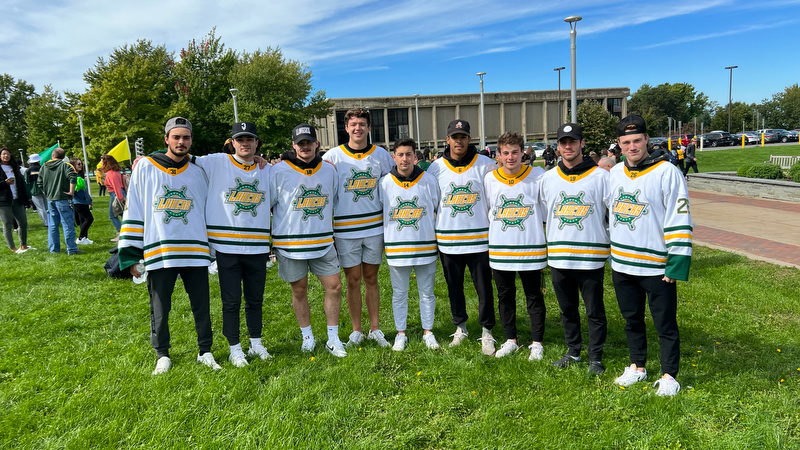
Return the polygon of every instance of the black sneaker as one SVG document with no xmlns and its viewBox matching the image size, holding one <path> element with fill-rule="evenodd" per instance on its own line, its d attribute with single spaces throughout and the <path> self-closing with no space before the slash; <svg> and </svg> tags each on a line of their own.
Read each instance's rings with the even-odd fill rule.
<svg viewBox="0 0 800 450">
<path fill-rule="evenodd" d="M 580 357 L 574 357 L 566 354 L 558 360 L 551 363 L 556 367 L 562 368 L 566 368 L 575 363 L 580 362 Z"/>
<path fill-rule="evenodd" d="M 605 368 L 601 361 L 591 361 L 590 360 L 588 369 L 590 374 L 594 375 L 599 376 L 603 375 L 605 371 Z"/>
</svg>

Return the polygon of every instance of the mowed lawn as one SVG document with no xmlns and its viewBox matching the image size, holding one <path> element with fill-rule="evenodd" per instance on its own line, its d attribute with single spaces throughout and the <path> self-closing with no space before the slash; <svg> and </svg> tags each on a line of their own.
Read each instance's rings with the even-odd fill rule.
<svg viewBox="0 0 800 450">
<path fill-rule="evenodd" d="M 49 255 L 44 228 L 35 214 L 29 212 L 32 251 L 19 255 L 0 251 L 0 448 L 19 449 L 82 448 L 337 448 L 345 449 L 602 448 L 672 449 L 683 448 L 746 449 L 800 448 L 800 272 L 701 247 L 696 249 L 689 281 L 678 286 L 682 350 L 679 396 L 658 398 L 652 386 L 659 374 L 657 337 L 649 322 L 648 381 L 623 390 L 612 382 L 629 362 L 623 326 L 608 272 L 605 291 L 609 330 L 604 361 L 608 371 L 602 378 L 589 377 L 585 365 L 562 370 L 549 364 L 565 351 L 556 300 L 548 286 L 544 362 L 529 362 L 527 350 L 500 360 L 480 354 L 476 295 L 467 284 L 470 342 L 454 350 L 445 347 L 453 330 L 442 271 L 435 286 L 438 300 L 434 331 L 445 348 L 432 352 L 422 345 L 416 292 L 412 282 L 409 348 L 401 354 L 366 343 L 341 360 L 328 355 L 321 344 L 314 354 L 300 354 L 300 333 L 291 308 L 289 286 L 278 279 L 276 267 L 269 270 L 264 309 L 264 343 L 275 358 L 239 370 L 227 362 L 228 348 L 221 331 L 221 308 L 216 274 L 210 277 L 215 355 L 224 368 L 217 373 L 195 363 L 197 345 L 189 304 L 180 284 L 176 289 L 171 319 L 173 370 L 160 377 L 150 375 L 156 360 L 149 343 L 149 310 L 146 286 L 107 278 L 103 268 L 113 234 L 105 198 L 96 199 L 90 245 L 83 256 Z M 381 326 L 391 341 L 394 337 L 388 269 L 381 267 Z M 326 336 L 319 283 L 311 283 L 312 324 L 320 345 Z M 530 343 L 528 320 L 521 292 L 518 296 L 518 325 L 522 345 Z M 344 300 L 339 333 L 344 340 L 352 329 Z M 503 331 L 498 323 L 493 334 L 501 341 Z M 728 151 L 702 153 L 700 159 Z"/>
<path fill-rule="evenodd" d="M 740 146 L 724 147 L 722 149 L 706 150 L 696 152 L 698 171 L 703 172 L 730 171 L 736 172 L 739 167 L 746 164 L 761 163 L 768 161 L 771 155 L 780 156 L 800 156 L 800 145 L 794 143 L 792 144 L 777 145 L 763 146 L 765 147 L 748 145 L 744 149 Z"/>
</svg>

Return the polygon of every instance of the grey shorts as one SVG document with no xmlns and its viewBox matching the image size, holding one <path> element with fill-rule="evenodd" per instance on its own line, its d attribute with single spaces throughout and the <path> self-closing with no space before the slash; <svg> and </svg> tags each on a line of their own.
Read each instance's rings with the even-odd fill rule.
<svg viewBox="0 0 800 450">
<path fill-rule="evenodd" d="M 334 237 L 335 245 L 341 267 L 345 268 L 349 268 L 357 266 L 363 262 L 369 264 L 380 265 L 383 259 L 384 247 L 384 240 L 383 233 L 379 235 L 355 239 L 344 239 Z"/>
<path fill-rule="evenodd" d="M 303 260 L 290 259 L 282 255 L 280 251 L 275 252 L 278 263 L 278 273 L 280 278 L 285 281 L 291 283 L 301 280 L 310 272 L 318 276 L 326 276 L 335 275 L 340 273 L 340 268 L 338 259 L 335 248 L 331 247 L 327 253 L 321 257 L 315 259 Z"/>
</svg>

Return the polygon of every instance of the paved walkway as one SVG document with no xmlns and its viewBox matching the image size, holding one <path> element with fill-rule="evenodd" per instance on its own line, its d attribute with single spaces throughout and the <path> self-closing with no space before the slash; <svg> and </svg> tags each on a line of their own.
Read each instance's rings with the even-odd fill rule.
<svg viewBox="0 0 800 450">
<path fill-rule="evenodd" d="M 733 196 L 701 191 L 690 190 L 690 197 L 694 227 L 693 239 L 696 244 L 738 253 L 751 258 L 785 266 L 800 267 L 800 204 L 796 203 Z"/>
</svg>

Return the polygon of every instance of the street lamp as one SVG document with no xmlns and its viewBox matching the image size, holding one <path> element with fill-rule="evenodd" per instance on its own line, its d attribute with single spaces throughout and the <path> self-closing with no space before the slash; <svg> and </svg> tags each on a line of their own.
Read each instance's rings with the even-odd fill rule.
<svg viewBox="0 0 800 450">
<path fill-rule="evenodd" d="M 238 93 L 238 89 L 234 88 L 229 89 L 229 91 L 231 93 L 233 100 L 234 118 L 234 122 L 238 122 L 238 111 L 237 107 L 236 94 Z"/>
<path fill-rule="evenodd" d="M 483 78 L 486 72 L 479 72 L 476 74 L 480 79 L 480 131 L 481 135 L 480 140 L 480 148 L 482 151 L 485 147 L 484 107 L 484 82 Z"/>
<path fill-rule="evenodd" d="M 559 126 L 564 123 L 563 122 L 562 111 L 563 111 L 560 92 L 561 90 L 561 70 L 565 70 L 565 67 L 560 67 L 558 68 L 554 68 L 553 70 L 558 72 L 558 91 L 559 113 Z"/>
<path fill-rule="evenodd" d="M 24 165 L 25 161 L 25 159 L 23 155 L 23 149 L 19 148 L 21 149 L 18 149 L 20 156 L 20 165 Z"/>
<path fill-rule="evenodd" d="M 571 53 L 571 122 L 577 123 L 577 109 L 576 102 L 577 104 L 576 81 L 576 36 L 577 34 L 576 29 L 578 21 L 582 20 L 581 16 L 573 15 L 575 16 L 570 16 L 564 19 L 565 22 L 569 23 L 570 29 L 571 47 L 570 45 Z"/>
<path fill-rule="evenodd" d="M 421 151 L 420 145 L 420 140 L 419 117 L 419 94 L 414 94 L 415 100 L 416 123 L 417 146 L 417 151 Z"/>
<path fill-rule="evenodd" d="M 739 67 L 735 65 L 731 66 L 725 67 L 725 70 L 729 70 L 730 74 L 729 88 L 729 92 L 728 115 L 728 128 L 727 130 L 730 134 L 731 128 L 731 112 L 732 90 L 732 70 Z"/>
<path fill-rule="evenodd" d="M 89 182 L 88 165 L 87 153 L 86 150 L 82 117 L 83 110 L 79 109 L 75 111 L 79 118 L 79 122 L 81 137 L 84 160 L 84 175 L 86 182 L 86 187 L 89 194 L 91 197 L 91 183 Z"/>
</svg>

